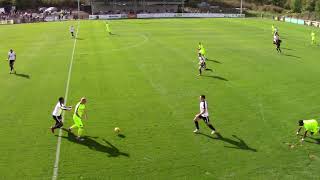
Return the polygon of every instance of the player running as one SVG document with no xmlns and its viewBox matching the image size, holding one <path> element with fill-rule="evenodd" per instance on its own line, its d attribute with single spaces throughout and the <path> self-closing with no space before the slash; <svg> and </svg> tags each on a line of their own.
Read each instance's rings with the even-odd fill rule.
<svg viewBox="0 0 320 180">
<path fill-rule="evenodd" d="M 10 51 L 8 53 L 8 60 L 10 68 L 10 73 L 9 71 L 10 74 L 15 73 L 16 73 L 15 68 L 14 70 L 14 66 L 16 58 L 16 54 L 11 48 Z"/>
<path fill-rule="evenodd" d="M 199 60 L 199 76 L 203 75 L 202 74 L 202 71 L 205 70 L 206 70 L 206 64 L 205 59 L 199 52 L 198 56 Z"/>
<path fill-rule="evenodd" d="M 282 52 L 280 47 L 282 40 L 281 42 L 280 37 L 278 33 L 279 32 L 275 32 L 273 42 L 276 46 L 276 49 L 278 53 L 281 53 Z"/>
<path fill-rule="evenodd" d="M 106 30 L 109 35 L 112 35 L 110 28 L 110 26 L 108 22 L 106 20 Z"/>
<path fill-rule="evenodd" d="M 315 34 L 312 30 L 311 37 L 311 44 L 314 44 L 312 45 L 316 44 L 315 38 Z"/>
<path fill-rule="evenodd" d="M 202 43 L 200 42 L 199 41 L 198 49 L 198 53 L 200 53 L 203 57 L 204 58 L 206 59 L 206 55 L 205 57 L 206 51 Z"/>
<path fill-rule="evenodd" d="M 308 132 L 310 132 L 311 135 L 313 135 L 319 132 L 319 126 L 317 121 L 313 119 L 309 120 L 299 120 L 298 123 L 300 127 L 299 128 L 296 134 L 299 135 L 300 130 L 304 127 L 305 131 L 302 139 L 300 140 L 303 141 L 304 141 L 305 137 L 306 137 Z"/>
<path fill-rule="evenodd" d="M 70 32 L 73 39 L 75 36 L 75 29 L 73 25 L 70 27 Z"/>
<path fill-rule="evenodd" d="M 82 134 L 84 129 L 82 121 L 83 118 L 87 119 L 87 115 L 85 110 L 86 106 L 85 105 L 87 101 L 85 97 L 82 97 L 79 103 L 76 105 L 74 115 L 73 114 L 74 125 L 71 126 L 68 130 L 71 132 L 72 129 L 76 127 L 78 128 L 78 133 L 77 140 L 79 141 L 83 141 L 83 139 L 81 137 Z"/>
<path fill-rule="evenodd" d="M 63 126 L 62 113 L 63 110 L 67 110 L 69 111 L 73 108 L 70 106 L 68 107 L 64 105 L 64 98 L 62 97 L 60 97 L 57 104 L 56 105 L 52 113 L 53 118 L 56 122 L 55 125 L 51 127 L 52 134 L 53 132 L 54 134 L 54 130 L 58 128 L 61 128 Z"/>
<path fill-rule="evenodd" d="M 195 119 L 194 117 L 194 121 L 196 128 L 196 129 L 192 132 L 197 133 L 199 132 L 199 125 L 198 121 L 202 119 L 211 130 L 212 130 L 211 134 L 213 134 L 217 131 L 216 130 L 212 125 L 209 120 L 209 117 L 207 101 L 205 99 L 205 95 L 201 95 L 200 98 L 200 113 L 196 114 Z"/>
<path fill-rule="evenodd" d="M 276 34 L 275 33 L 275 27 L 273 23 L 272 28 L 272 35 Z"/>
</svg>

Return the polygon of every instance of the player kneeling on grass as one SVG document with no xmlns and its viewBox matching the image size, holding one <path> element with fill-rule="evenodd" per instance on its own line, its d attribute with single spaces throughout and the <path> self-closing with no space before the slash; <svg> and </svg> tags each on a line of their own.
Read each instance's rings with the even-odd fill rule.
<svg viewBox="0 0 320 180">
<path fill-rule="evenodd" d="M 212 125 L 210 122 L 209 117 L 208 109 L 206 100 L 205 99 L 205 95 L 201 95 L 200 98 L 200 113 L 195 116 L 194 121 L 196 128 L 194 131 L 194 133 L 198 133 L 199 131 L 199 125 L 198 121 L 202 119 L 206 124 L 212 131 L 211 134 L 214 134 L 216 130 Z"/>
<path fill-rule="evenodd" d="M 313 119 L 309 120 L 299 120 L 298 123 L 300 127 L 299 128 L 297 132 L 297 134 L 298 136 L 300 131 L 303 127 L 305 130 L 304 134 L 301 140 L 302 141 L 304 141 L 305 137 L 306 137 L 308 132 L 310 132 L 311 135 L 313 135 L 319 132 L 319 126 L 317 121 Z"/>
<path fill-rule="evenodd" d="M 62 111 L 64 110 L 68 110 L 69 112 L 72 108 L 71 106 L 67 107 L 64 104 L 64 98 L 62 97 L 60 97 L 57 104 L 56 105 L 52 113 L 53 118 L 56 122 L 54 126 L 51 127 L 52 134 L 53 132 L 54 134 L 54 130 L 58 128 L 61 128 L 63 126 L 62 115 Z"/>
<path fill-rule="evenodd" d="M 79 141 L 83 141 L 83 139 L 81 139 L 81 135 L 82 135 L 84 129 L 82 121 L 83 117 L 86 119 L 87 119 L 87 115 L 85 111 L 86 106 L 85 105 L 87 101 L 85 97 L 81 98 L 80 102 L 76 105 L 74 115 L 73 114 L 74 125 L 71 126 L 68 130 L 71 132 L 72 129 L 76 127 L 78 128 L 78 132 L 77 139 Z"/>
</svg>

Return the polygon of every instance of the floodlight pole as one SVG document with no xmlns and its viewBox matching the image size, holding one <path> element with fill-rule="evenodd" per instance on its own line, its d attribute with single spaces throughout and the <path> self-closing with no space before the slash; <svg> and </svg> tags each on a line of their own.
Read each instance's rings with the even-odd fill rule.
<svg viewBox="0 0 320 180">
<path fill-rule="evenodd" d="M 92 0 L 90 0 L 91 11 L 91 15 L 94 15 L 93 11 L 94 9 L 93 5 Z"/>
<path fill-rule="evenodd" d="M 78 10 L 77 15 L 78 13 L 78 19 L 80 19 L 80 0 L 78 0 Z"/>
<path fill-rule="evenodd" d="M 181 0 L 182 5 L 182 9 L 181 13 L 184 13 L 184 0 Z"/>
<path fill-rule="evenodd" d="M 241 0 L 240 11 L 241 16 L 243 13 L 243 0 Z"/>
</svg>

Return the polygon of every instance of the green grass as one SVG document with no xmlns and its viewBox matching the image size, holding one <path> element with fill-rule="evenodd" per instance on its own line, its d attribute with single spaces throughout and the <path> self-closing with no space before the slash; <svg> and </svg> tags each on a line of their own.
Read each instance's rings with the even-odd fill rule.
<svg viewBox="0 0 320 180">
<path fill-rule="evenodd" d="M 86 96 L 88 100 L 87 108 L 89 118 L 85 123 L 85 135 L 89 136 L 83 144 L 75 143 L 72 135 L 63 132 L 59 168 L 59 179 L 236 179 L 318 179 L 320 175 L 318 168 L 320 164 L 319 146 L 315 140 L 309 139 L 303 145 L 290 149 L 286 143 L 293 143 L 299 141 L 295 134 L 298 119 L 318 118 L 320 105 L 319 85 L 319 46 L 310 46 L 310 36 L 311 28 L 307 27 L 258 19 L 163 19 L 159 20 L 132 20 L 110 21 L 111 27 L 115 35 L 107 37 L 103 21 L 80 21 L 79 36 L 76 46 L 68 99 L 68 104 L 75 106 L 81 96 Z M 54 136 L 48 129 L 53 123 L 51 112 L 58 97 L 65 94 L 68 70 L 73 48 L 73 42 L 68 33 L 69 26 L 77 22 L 61 22 L 4 26 L 0 26 L 1 41 L 0 52 L 2 59 L 0 63 L 0 100 L 1 104 L 0 119 L 0 154 L 0 179 L 51 179 L 54 165 L 58 131 Z M 224 138 L 220 139 L 210 135 L 209 129 L 201 122 L 201 130 L 204 135 L 192 133 L 194 126 L 192 120 L 199 107 L 198 97 L 201 93 L 207 95 L 211 120 Z M 196 48 L 199 41 L 204 42 L 209 58 L 216 61 L 208 61 L 208 67 L 213 68 L 215 72 L 205 72 L 203 77 L 198 77 Z M 278 54 L 272 44 L 271 26 L 274 22 L 279 27 L 283 42 L 283 55 Z M 10 75 L 6 59 L 7 52 L 12 47 L 17 53 L 16 69 L 21 76 Z M 72 124 L 72 113 L 66 112 L 65 128 Z M 118 137 L 113 131 L 113 127 L 120 127 L 125 138 Z M 244 141 L 242 145 L 233 135 Z"/>
</svg>

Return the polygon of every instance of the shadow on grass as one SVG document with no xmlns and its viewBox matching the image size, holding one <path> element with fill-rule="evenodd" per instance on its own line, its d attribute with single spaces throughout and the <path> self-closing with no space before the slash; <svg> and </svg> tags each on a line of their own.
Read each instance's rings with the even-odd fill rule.
<svg viewBox="0 0 320 180">
<path fill-rule="evenodd" d="M 122 152 L 108 141 L 104 139 L 103 140 L 107 145 L 100 144 L 100 143 L 93 139 L 97 139 L 99 137 L 95 137 L 85 136 L 82 138 L 84 139 L 83 141 L 79 141 L 76 139 L 76 135 L 75 135 L 71 132 L 65 129 L 61 129 L 63 130 L 67 132 L 68 132 L 68 136 L 61 136 L 61 137 L 70 141 L 71 142 L 85 146 L 92 150 L 100 152 L 107 153 L 109 157 L 114 157 L 123 156 L 127 157 L 131 156 L 127 153 Z"/>
<path fill-rule="evenodd" d="M 216 136 L 218 137 L 213 137 L 202 133 L 198 133 L 209 138 L 216 140 L 220 140 L 230 144 L 231 145 L 235 145 L 233 146 L 225 146 L 226 148 L 230 148 L 237 149 L 246 150 L 254 152 L 257 152 L 257 150 L 248 146 L 245 142 L 245 141 L 235 135 L 233 135 L 231 136 L 237 140 L 234 140 L 230 138 L 223 137 L 220 133 L 216 133 Z"/>
<path fill-rule="evenodd" d="M 76 37 L 78 38 L 75 39 L 80 40 L 85 40 L 82 38 Z"/>
<path fill-rule="evenodd" d="M 118 137 L 122 138 L 126 138 L 127 137 L 123 134 L 118 134 Z"/>
<path fill-rule="evenodd" d="M 16 73 L 13 75 L 20 77 L 28 79 L 30 79 L 30 75 L 18 73 Z"/>
<path fill-rule="evenodd" d="M 215 63 L 222 64 L 221 62 L 216 60 L 210 59 L 207 58 L 206 61 L 210 61 Z"/>
<path fill-rule="evenodd" d="M 293 57 L 294 58 L 301 59 L 301 57 L 289 54 L 285 54 L 283 53 L 284 56 Z"/>
<path fill-rule="evenodd" d="M 212 59 L 208 59 L 207 57 L 206 61 L 210 61 L 215 63 L 222 64 L 222 62 Z"/>
<path fill-rule="evenodd" d="M 216 79 L 226 81 L 230 81 L 227 79 L 219 76 L 209 75 L 201 75 L 204 77 L 208 77 Z"/>
<path fill-rule="evenodd" d="M 286 50 L 295 51 L 293 49 L 287 48 L 280 48 Z"/>
<path fill-rule="evenodd" d="M 315 144 L 319 144 L 320 146 L 320 139 L 319 138 L 309 137 L 307 137 L 313 140 L 315 141 L 311 141 L 305 140 L 304 142 Z"/>
</svg>

